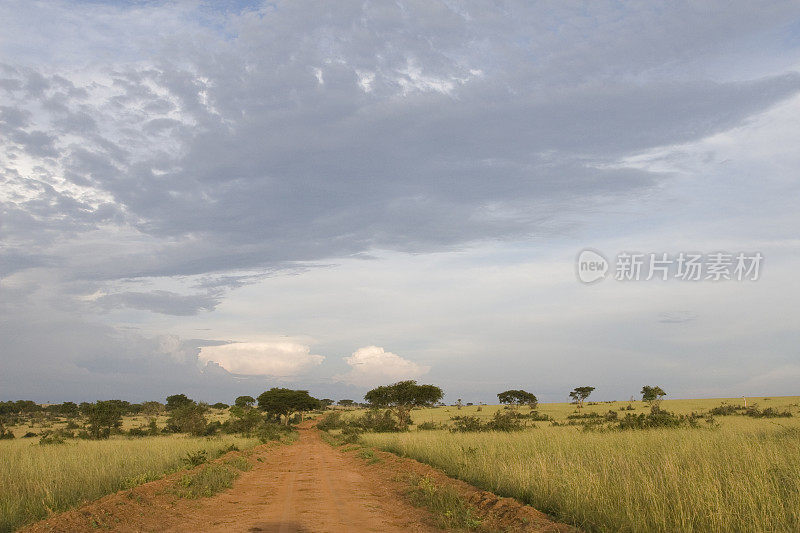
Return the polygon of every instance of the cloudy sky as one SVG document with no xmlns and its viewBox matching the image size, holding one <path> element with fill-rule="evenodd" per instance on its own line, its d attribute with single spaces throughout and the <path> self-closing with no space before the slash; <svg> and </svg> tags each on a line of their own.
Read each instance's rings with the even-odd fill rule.
<svg viewBox="0 0 800 533">
<path fill-rule="evenodd" d="M 800 377 L 800 150 L 800 7 L 795 1 L 675 3 L 621 2 L 152 2 L 0 1 L 0 399 L 91 400 L 116 397 L 139 401 L 182 391 L 201 400 L 224 401 L 273 386 L 301 386 L 322 397 L 359 399 L 373 385 L 409 378 L 444 386 L 447 400 L 488 401 L 507 388 L 526 388 L 546 401 L 563 401 L 575 385 L 595 385 L 597 399 L 627 399 L 645 384 L 659 384 L 673 397 L 797 394 Z M 588 247 L 612 260 L 620 253 L 761 253 L 764 258 L 757 281 L 614 280 L 585 285 L 576 276 L 576 255 Z"/>
</svg>

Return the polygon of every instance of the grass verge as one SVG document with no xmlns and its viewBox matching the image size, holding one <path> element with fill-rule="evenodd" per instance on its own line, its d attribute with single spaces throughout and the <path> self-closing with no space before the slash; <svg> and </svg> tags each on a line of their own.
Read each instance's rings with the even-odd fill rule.
<svg viewBox="0 0 800 533">
<path fill-rule="evenodd" d="M 230 436 L 215 438 L 198 438 L 179 436 L 159 436 L 134 439 L 118 438 L 102 441 L 67 441 L 63 444 L 43 446 L 29 440 L 0 441 L 0 532 L 6 532 L 111 493 L 161 478 L 166 474 L 181 470 L 185 465 L 183 460 L 204 450 L 209 457 L 215 457 L 235 447 L 242 449 L 257 445 L 259 440 Z"/>
</svg>

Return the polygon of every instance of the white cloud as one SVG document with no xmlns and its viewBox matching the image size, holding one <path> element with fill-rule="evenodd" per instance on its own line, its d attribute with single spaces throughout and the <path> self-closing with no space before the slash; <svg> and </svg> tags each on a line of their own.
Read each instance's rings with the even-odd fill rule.
<svg viewBox="0 0 800 533">
<path fill-rule="evenodd" d="M 255 375 L 267 375 L 281 377 L 298 375 L 322 363 L 324 356 L 311 354 L 309 346 L 289 341 L 255 343 L 245 342 L 203 347 L 198 357 L 203 363 L 212 362 L 217 363 L 229 372 L 234 374 Z"/>
<path fill-rule="evenodd" d="M 346 363 L 352 368 L 347 374 L 334 377 L 336 380 L 355 385 L 370 386 L 390 383 L 406 379 L 415 379 L 429 372 L 429 367 L 420 365 L 377 346 L 367 346 L 358 349 L 349 357 L 344 358 Z"/>
</svg>

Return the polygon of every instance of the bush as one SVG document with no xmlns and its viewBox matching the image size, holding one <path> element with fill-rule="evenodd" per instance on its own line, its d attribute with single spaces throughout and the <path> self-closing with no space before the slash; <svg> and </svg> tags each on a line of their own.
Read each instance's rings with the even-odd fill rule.
<svg viewBox="0 0 800 533">
<path fill-rule="evenodd" d="M 337 411 L 332 411 L 323 416 L 316 426 L 317 428 L 324 431 L 329 431 L 335 429 L 341 429 L 347 425 L 346 421 L 342 417 L 342 413 Z"/>
<path fill-rule="evenodd" d="M 398 432 L 406 430 L 407 426 L 404 425 L 393 411 L 389 409 L 384 410 L 372 409 L 348 423 L 348 425 L 364 431 L 380 432 Z"/>
<path fill-rule="evenodd" d="M 756 418 L 788 418 L 794 416 L 788 411 L 778 411 L 777 409 L 770 407 L 760 410 L 755 406 L 747 409 L 744 414 L 751 417 Z"/>
<path fill-rule="evenodd" d="M 263 443 L 279 440 L 284 436 L 292 432 L 291 428 L 282 424 L 267 422 L 263 422 L 254 432 L 255 436 Z"/>
<path fill-rule="evenodd" d="M 452 423 L 451 431 L 456 432 L 472 432 L 483 431 L 485 427 L 479 418 L 475 416 L 455 416 L 450 419 Z"/>
<path fill-rule="evenodd" d="M 545 414 L 540 414 L 537 410 L 532 410 L 527 414 L 523 416 L 527 419 L 534 421 L 550 421 L 554 420 L 550 416 Z"/>
<path fill-rule="evenodd" d="M 427 421 L 417 425 L 417 430 L 425 431 L 441 429 L 441 425 L 431 421 Z"/>
<path fill-rule="evenodd" d="M 171 411 L 171 415 L 167 421 L 167 429 L 172 432 L 188 433 L 194 436 L 202 436 L 206 434 L 207 424 L 205 416 L 206 407 L 199 404 L 191 403 L 176 407 Z"/>
<path fill-rule="evenodd" d="M 521 430 L 525 428 L 524 424 L 521 420 L 522 417 L 517 413 L 511 412 L 503 412 L 497 411 L 492 418 L 485 426 L 485 430 L 496 431 L 503 431 L 508 432 Z"/>
<path fill-rule="evenodd" d="M 207 461 L 207 452 L 204 450 L 199 450 L 195 452 L 187 452 L 187 455 L 182 459 L 183 463 L 188 467 L 186 468 L 192 468 L 201 465 Z"/>
<path fill-rule="evenodd" d="M 676 415 L 670 412 L 653 407 L 649 414 L 638 414 L 640 415 L 627 414 L 624 419 L 619 421 L 617 428 L 621 430 L 638 429 L 665 428 L 675 428 L 687 426 L 693 427 L 697 427 L 700 416 L 694 413 L 690 415 Z"/>
<path fill-rule="evenodd" d="M 57 434 L 51 434 L 47 433 L 47 434 L 42 435 L 39 441 L 39 445 L 54 445 L 65 444 L 65 439 Z"/>
</svg>

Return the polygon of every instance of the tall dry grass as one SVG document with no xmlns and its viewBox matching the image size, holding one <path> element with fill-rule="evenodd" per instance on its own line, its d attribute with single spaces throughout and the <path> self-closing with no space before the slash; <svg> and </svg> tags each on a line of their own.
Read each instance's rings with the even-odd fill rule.
<svg viewBox="0 0 800 533">
<path fill-rule="evenodd" d="M 670 532 L 729 532 L 800 531 L 800 429 L 771 425 L 755 431 L 741 430 L 746 420 L 738 420 L 717 429 L 682 429 L 587 433 L 571 427 L 542 427 L 519 433 L 487 433 L 455 434 L 444 431 L 424 431 L 396 434 L 367 434 L 362 437 L 363 442 L 440 467 L 449 474 L 496 493 L 517 498 L 563 521 L 591 531 Z"/>
<path fill-rule="evenodd" d="M 47 517 L 50 513 L 62 511 L 112 492 L 155 479 L 183 467 L 182 459 L 190 452 L 205 450 L 211 456 L 233 444 L 242 449 L 257 444 L 257 440 L 231 436 L 210 439 L 179 436 L 160 436 L 137 439 L 117 438 L 105 441 L 69 441 L 64 444 L 43 446 L 32 440 L 0 441 L 0 531 L 10 531 L 24 524 Z"/>
</svg>

